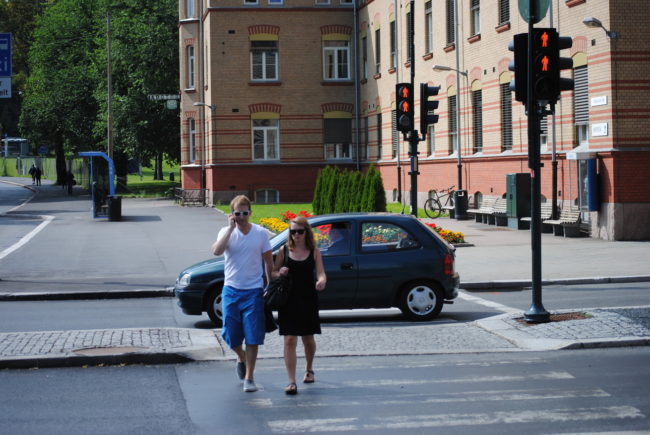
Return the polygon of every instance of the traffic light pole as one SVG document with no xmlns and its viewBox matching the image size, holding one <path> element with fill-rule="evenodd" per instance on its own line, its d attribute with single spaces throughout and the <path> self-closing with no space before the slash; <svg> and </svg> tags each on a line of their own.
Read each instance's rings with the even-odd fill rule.
<svg viewBox="0 0 650 435">
<path fill-rule="evenodd" d="M 419 139 L 417 130 L 412 129 L 408 134 L 410 165 L 410 172 L 409 172 L 411 184 L 410 198 L 411 206 L 411 214 L 416 217 L 418 216 L 417 197 L 417 178 L 419 174 L 418 167 L 418 145 Z M 415 47 L 414 47 L 415 1 L 411 0 L 410 5 L 411 10 L 409 24 L 409 38 L 410 44 L 409 48 L 410 70 L 410 78 L 411 88 L 415 89 L 414 83 L 415 81 Z M 424 104 L 421 100 L 420 104 Z M 413 97 L 413 104 L 415 100 Z"/>
<path fill-rule="evenodd" d="M 529 19 L 528 26 L 528 53 L 527 66 L 528 72 L 526 105 L 528 118 L 528 139 L 529 165 L 531 176 L 531 232 L 532 268 L 532 303 L 529 309 L 524 314 L 525 320 L 530 323 L 543 323 L 550 321 L 550 315 L 543 306 L 542 301 L 541 274 L 541 206 L 540 202 L 541 188 L 541 169 L 539 135 L 539 121 L 541 112 L 545 109 L 545 104 L 536 98 L 534 92 L 534 63 L 533 28 L 533 19 Z M 537 11 L 535 4 L 538 0 L 530 0 L 530 11 Z"/>
</svg>

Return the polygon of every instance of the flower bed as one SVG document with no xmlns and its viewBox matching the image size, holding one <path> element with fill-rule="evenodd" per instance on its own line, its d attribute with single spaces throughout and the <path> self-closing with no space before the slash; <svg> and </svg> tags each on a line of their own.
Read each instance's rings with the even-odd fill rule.
<svg viewBox="0 0 650 435">
<path fill-rule="evenodd" d="M 438 226 L 434 223 L 425 223 L 431 230 L 436 232 L 447 241 L 452 244 L 465 243 L 464 234 L 460 232 L 456 232 L 448 230 L 443 229 L 442 227 Z"/>
</svg>

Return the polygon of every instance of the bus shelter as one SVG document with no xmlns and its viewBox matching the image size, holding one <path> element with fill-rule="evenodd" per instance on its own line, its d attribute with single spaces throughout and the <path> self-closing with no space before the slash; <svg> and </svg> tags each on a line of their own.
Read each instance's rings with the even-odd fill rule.
<svg viewBox="0 0 650 435">
<path fill-rule="evenodd" d="M 79 152 L 80 157 L 89 158 L 89 176 L 92 198 L 92 209 L 94 218 L 108 217 L 109 220 L 114 221 L 121 220 L 121 197 L 115 196 L 115 170 L 113 160 L 103 152 L 95 151 Z"/>
</svg>

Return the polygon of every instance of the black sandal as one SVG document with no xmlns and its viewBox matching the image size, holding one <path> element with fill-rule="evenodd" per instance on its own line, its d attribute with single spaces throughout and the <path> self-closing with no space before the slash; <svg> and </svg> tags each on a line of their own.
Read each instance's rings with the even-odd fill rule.
<svg viewBox="0 0 650 435">
<path fill-rule="evenodd" d="M 298 391 L 296 383 L 291 383 L 287 385 L 284 390 L 287 395 L 293 395 L 297 394 Z"/>
<path fill-rule="evenodd" d="M 303 380 L 303 383 L 313 383 L 315 382 L 315 378 L 314 376 L 315 374 L 313 370 L 306 370 Z"/>
</svg>

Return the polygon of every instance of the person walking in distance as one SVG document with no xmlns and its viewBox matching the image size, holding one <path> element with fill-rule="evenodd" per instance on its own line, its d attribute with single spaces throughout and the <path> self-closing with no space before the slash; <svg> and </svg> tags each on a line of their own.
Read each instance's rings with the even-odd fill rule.
<svg viewBox="0 0 650 435">
<path fill-rule="evenodd" d="M 296 357 L 297 337 L 301 337 L 304 348 L 306 363 L 303 383 L 311 383 L 315 381 L 313 363 L 316 351 L 316 342 L 313 334 L 321 334 L 319 314 L 319 305 L 317 291 L 325 290 L 326 282 L 326 276 L 320 251 L 315 244 L 312 228 L 304 217 L 300 216 L 292 220 L 290 224 L 288 243 L 276 254 L 274 276 L 291 274 L 292 285 L 287 304 L 278 310 L 279 334 L 284 336 L 284 357 L 289 383 L 285 389 L 285 393 L 292 395 L 297 393 L 296 376 L 297 355 Z M 288 255 L 287 267 L 283 266 L 285 254 Z"/>
<path fill-rule="evenodd" d="M 239 378 L 244 380 L 243 391 L 252 393 L 258 389 L 254 380 L 254 373 L 259 345 L 264 345 L 265 329 L 265 319 L 263 295 L 264 282 L 263 271 L 270 278 L 273 268 L 273 261 L 271 247 L 267 230 L 258 225 L 248 222 L 252 212 L 250 200 L 244 194 L 234 197 L 230 205 L 231 213 L 228 217 L 228 225 L 220 230 L 216 241 L 211 248 L 216 256 L 225 255 L 225 278 L 222 294 L 223 325 L 222 336 L 227 344 L 237 355 L 237 373 Z M 244 341 L 247 346 L 243 348 Z"/>
</svg>

